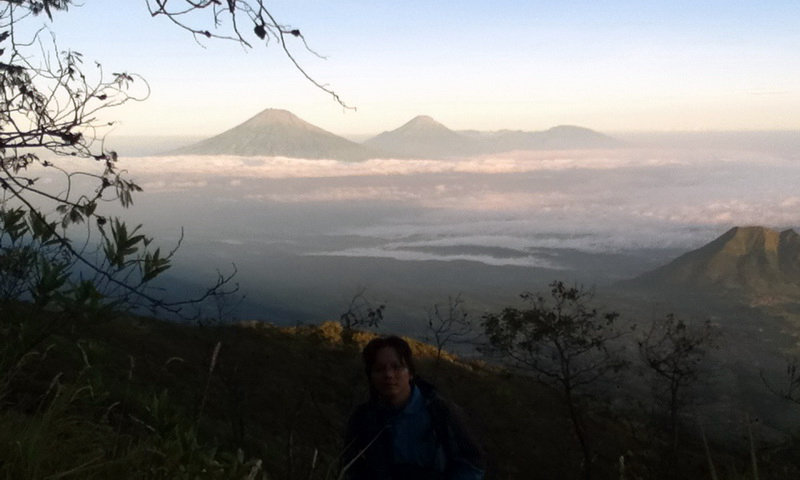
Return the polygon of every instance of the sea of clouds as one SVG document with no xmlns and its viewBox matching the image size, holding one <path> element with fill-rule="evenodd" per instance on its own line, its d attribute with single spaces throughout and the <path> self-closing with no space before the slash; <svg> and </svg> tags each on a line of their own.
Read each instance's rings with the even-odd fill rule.
<svg viewBox="0 0 800 480">
<path fill-rule="evenodd" d="M 378 159 L 359 162 L 262 157 L 212 156 L 142 157 L 124 160 L 121 164 L 144 188 L 146 196 L 193 194 L 209 203 L 237 203 L 254 208 L 280 210 L 300 205 L 340 212 L 349 206 L 392 205 L 391 213 L 361 221 L 345 218 L 333 227 L 326 225 L 315 232 L 320 236 L 347 236 L 372 240 L 366 244 L 309 249 L 304 254 L 392 258 L 402 260 L 468 260 L 494 265 L 542 266 L 559 269 L 559 262 L 547 251 L 572 250 L 588 253 L 609 253 L 653 249 L 687 250 L 701 246 L 735 225 L 760 225 L 780 229 L 800 226 L 800 162 L 785 155 L 720 149 L 633 149 L 525 152 L 443 160 L 407 159 Z M 228 227 L 219 238 L 249 241 Z M 281 227 L 273 223 L 265 234 L 276 236 Z"/>
<path fill-rule="evenodd" d="M 711 163 L 751 163 L 779 165 L 791 160 L 758 152 L 736 151 L 669 149 L 631 149 L 554 151 L 529 151 L 442 160 L 412 159 L 374 159 L 358 162 L 280 157 L 187 155 L 177 156 L 136 157 L 122 160 L 119 165 L 136 173 L 176 174 L 185 173 L 263 178 L 325 178 L 351 176 L 396 175 L 447 173 L 497 174 L 578 169 L 609 170 L 630 167 L 650 167 L 670 165 L 707 165 Z"/>
</svg>

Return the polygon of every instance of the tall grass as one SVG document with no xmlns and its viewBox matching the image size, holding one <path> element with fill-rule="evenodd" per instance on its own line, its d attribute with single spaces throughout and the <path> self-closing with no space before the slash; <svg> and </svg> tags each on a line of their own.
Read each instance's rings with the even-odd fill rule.
<svg viewBox="0 0 800 480">
<path fill-rule="evenodd" d="M 65 358 L 60 359 L 63 370 L 53 376 L 45 389 L 35 396 L 26 391 L 15 391 L 11 383 L 4 386 L 3 396 L 14 398 L 17 408 L 8 402 L 0 408 L 0 479 L 15 480 L 53 480 L 63 478 L 105 479 L 112 478 L 162 479 L 229 478 L 266 479 L 262 459 L 246 457 L 242 450 L 227 451 L 219 448 L 215 443 L 201 438 L 195 423 L 170 397 L 168 390 L 150 396 L 148 402 L 129 398 L 134 369 L 131 359 L 124 398 L 117 400 L 104 382 L 108 376 L 91 365 L 89 352 L 79 342 L 76 349 L 82 365 L 76 375 L 65 374 L 71 367 Z"/>
<path fill-rule="evenodd" d="M 0 396 L 0 480 L 89 479 L 155 479 L 234 478 L 238 479 L 333 480 L 347 472 L 339 457 L 346 415 L 367 394 L 357 352 L 324 328 L 277 329 L 263 324 L 216 329 L 186 327 L 146 320 L 111 323 L 72 337 L 55 336 L 42 346 L 42 353 L 29 356 Z M 442 362 L 435 368 L 436 349 L 413 343 L 422 375 L 438 367 L 440 390 L 468 411 L 490 454 L 489 478 L 529 479 L 576 478 L 579 453 L 571 449 L 572 439 L 557 399 L 525 378 L 474 363 Z M 722 480 L 792 479 L 793 463 L 780 459 L 788 475 L 776 476 L 777 468 L 758 452 L 758 431 L 746 430 L 751 455 L 735 455 L 722 444 L 712 444 L 703 432 L 678 452 L 678 469 L 668 470 L 658 456 L 672 445 L 667 439 L 652 440 L 658 432 L 643 421 L 635 422 L 645 441 L 637 444 L 623 422 L 595 415 L 591 420 L 598 435 L 598 479 L 661 480 L 676 478 Z M 243 431 L 232 425 L 242 419 Z"/>
</svg>

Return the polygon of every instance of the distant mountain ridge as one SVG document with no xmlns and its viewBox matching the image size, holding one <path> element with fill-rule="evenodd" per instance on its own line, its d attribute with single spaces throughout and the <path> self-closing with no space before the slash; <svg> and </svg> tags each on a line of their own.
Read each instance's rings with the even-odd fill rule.
<svg viewBox="0 0 800 480">
<path fill-rule="evenodd" d="M 621 142 L 600 133 L 582 127 L 560 126 L 541 132 L 503 130 L 495 132 L 453 131 L 429 116 L 420 115 L 394 130 L 382 133 L 359 144 L 327 131 L 303 120 L 286 110 L 266 109 L 244 122 L 220 134 L 168 153 L 172 155 L 228 155 L 251 156 L 283 156 L 292 158 L 325 159 L 356 161 L 372 158 L 443 158 L 505 152 L 515 150 L 610 148 L 620 146 Z"/>
<path fill-rule="evenodd" d="M 365 147 L 306 122 L 288 111 L 277 109 L 266 109 L 243 123 L 220 134 L 189 146 L 170 152 L 174 155 L 185 155 L 190 154 L 203 155 L 282 156 L 294 158 L 321 159 L 330 159 L 350 161 L 365 160 L 379 155 Z"/>
<path fill-rule="evenodd" d="M 429 116 L 419 115 L 395 130 L 382 133 L 364 142 L 365 145 L 378 149 L 397 157 L 438 158 L 459 155 L 467 155 L 482 152 L 480 141 L 461 134 L 451 130 Z"/>
<path fill-rule="evenodd" d="M 666 265 L 638 277 L 635 282 L 652 286 L 665 286 L 743 294 L 752 297 L 800 295 L 800 235 L 791 229 L 780 231 L 758 226 L 733 227 L 716 239 L 702 247 L 683 255 Z"/>
<path fill-rule="evenodd" d="M 493 132 L 469 131 L 453 131 L 428 116 L 420 115 L 395 130 L 382 133 L 364 142 L 367 145 L 402 158 L 435 158 L 496 153 L 520 150 L 578 149 L 593 148 L 612 148 L 621 146 L 622 142 L 595 131 L 581 127 L 564 125 L 555 127 L 542 132 L 503 130 Z"/>
<path fill-rule="evenodd" d="M 622 142 L 600 133 L 583 127 L 564 125 L 560 125 L 541 132 L 535 132 L 503 130 L 491 133 L 486 139 L 490 144 L 490 150 L 494 152 L 517 150 L 577 149 L 588 148 L 611 148 L 621 146 Z"/>
</svg>

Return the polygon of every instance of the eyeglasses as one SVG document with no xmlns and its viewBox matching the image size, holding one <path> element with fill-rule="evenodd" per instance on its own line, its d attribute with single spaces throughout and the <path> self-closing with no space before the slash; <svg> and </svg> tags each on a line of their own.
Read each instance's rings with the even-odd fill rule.
<svg viewBox="0 0 800 480">
<path fill-rule="evenodd" d="M 377 375 L 381 374 L 385 372 L 397 373 L 401 373 L 405 371 L 408 371 L 408 367 L 406 365 L 396 364 L 388 364 L 384 366 L 373 366 L 371 372 L 373 375 Z"/>
</svg>

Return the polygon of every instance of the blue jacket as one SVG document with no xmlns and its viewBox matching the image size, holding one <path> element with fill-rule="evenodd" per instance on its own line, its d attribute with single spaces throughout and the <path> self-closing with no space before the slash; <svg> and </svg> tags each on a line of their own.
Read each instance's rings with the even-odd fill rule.
<svg viewBox="0 0 800 480">
<path fill-rule="evenodd" d="M 382 405 L 374 399 L 358 407 L 351 417 L 348 426 L 343 467 L 350 464 L 346 473 L 350 480 L 480 480 L 484 477 L 482 452 L 477 443 L 466 429 L 458 408 L 442 399 L 429 384 L 418 379 L 413 386 L 410 400 L 402 409 L 396 410 Z"/>
</svg>

